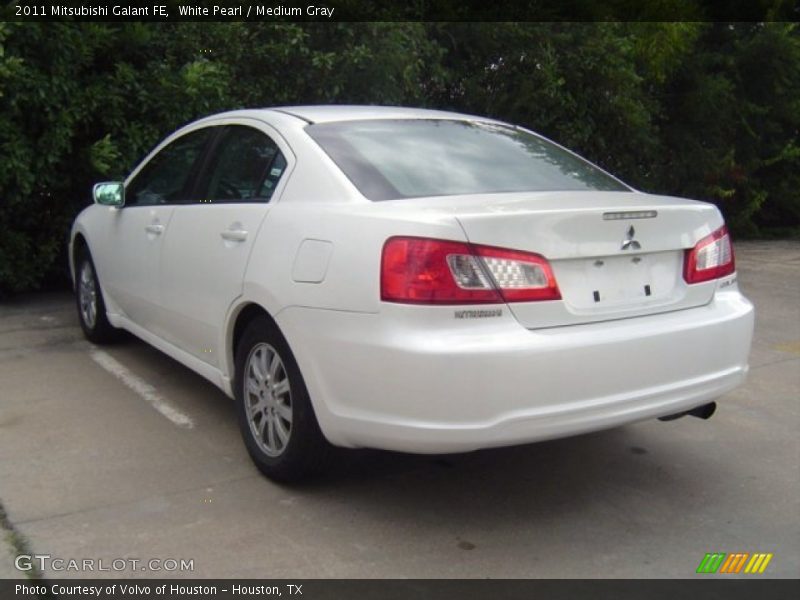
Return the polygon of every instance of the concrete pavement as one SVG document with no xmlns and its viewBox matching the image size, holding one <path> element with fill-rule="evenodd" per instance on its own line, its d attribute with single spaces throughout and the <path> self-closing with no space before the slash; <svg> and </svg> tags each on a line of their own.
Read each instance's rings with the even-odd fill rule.
<svg viewBox="0 0 800 600">
<path fill-rule="evenodd" d="M 765 576 L 800 577 L 800 444 L 798 440 L 800 376 L 800 243 L 739 243 L 736 248 L 740 285 L 758 311 L 749 382 L 720 400 L 717 414 L 708 422 L 690 417 L 667 423 L 653 421 L 577 438 L 447 457 L 421 457 L 369 451 L 343 452 L 332 472 L 319 481 L 296 488 L 278 486 L 260 476 L 247 457 L 237 429 L 233 403 L 212 385 L 134 337 L 101 350 L 151 387 L 168 405 L 191 419 L 193 428 L 177 427 L 93 358 L 91 345 L 82 339 L 70 295 L 41 295 L 0 306 L 0 498 L 11 522 L 33 551 L 65 559 L 120 560 L 193 560 L 191 572 L 153 571 L 127 565 L 123 571 L 56 572 L 45 567 L 45 576 L 209 577 L 691 577 L 706 552 L 771 552 L 775 554 Z M 16 574 L 0 552 L 0 578 Z"/>
</svg>

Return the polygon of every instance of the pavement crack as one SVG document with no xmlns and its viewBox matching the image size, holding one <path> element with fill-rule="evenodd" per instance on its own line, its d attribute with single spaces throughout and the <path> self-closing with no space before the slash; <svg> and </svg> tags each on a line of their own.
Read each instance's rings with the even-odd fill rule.
<svg viewBox="0 0 800 600">
<path fill-rule="evenodd" d="M 762 364 L 755 366 L 751 366 L 750 369 L 751 371 L 755 371 L 763 368 L 780 364 L 788 362 L 796 361 L 800 360 L 800 356 L 794 356 L 780 359 Z"/>
<path fill-rule="evenodd" d="M 16 556 L 23 555 L 32 555 L 27 539 L 20 533 L 11 521 L 5 508 L 0 499 L 0 527 L 7 542 L 11 547 Z M 42 574 L 36 566 L 32 562 L 30 570 L 24 572 L 28 579 L 36 581 L 40 581 L 44 579 Z"/>
</svg>

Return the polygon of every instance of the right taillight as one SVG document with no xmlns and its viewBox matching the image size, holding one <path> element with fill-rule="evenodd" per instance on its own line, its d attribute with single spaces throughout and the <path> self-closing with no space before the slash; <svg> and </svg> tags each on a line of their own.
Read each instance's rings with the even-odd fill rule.
<svg viewBox="0 0 800 600">
<path fill-rule="evenodd" d="M 384 245 L 381 264 L 381 299 L 389 302 L 428 304 L 476 304 L 554 300 L 561 298 L 552 270 L 547 260 L 538 254 L 485 246 L 478 246 L 462 242 L 412 237 L 392 237 Z"/>
<path fill-rule="evenodd" d="M 684 278 L 687 283 L 692 284 L 720 278 L 732 274 L 735 270 L 735 264 L 734 253 L 728 229 L 724 226 L 698 242 L 695 247 L 686 251 L 684 262 Z"/>
</svg>

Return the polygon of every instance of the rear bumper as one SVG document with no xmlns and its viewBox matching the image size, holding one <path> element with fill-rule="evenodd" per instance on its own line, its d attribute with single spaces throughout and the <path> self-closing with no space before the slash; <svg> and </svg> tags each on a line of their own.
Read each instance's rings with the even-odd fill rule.
<svg viewBox="0 0 800 600">
<path fill-rule="evenodd" d="M 753 306 L 734 288 L 716 294 L 709 305 L 675 312 L 601 323 L 537 330 L 523 329 L 503 305 L 501 317 L 480 319 L 455 319 L 453 307 L 424 307 L 389 305 L 379 314 L 352 313 L 291 307 L 278 314 L 278 323 L 290 342 L 302 370 L 323 432 L 333 444 L 349 447 L 369 447 L 421 453 L 446 453 L 517 444 L 578 434 L 684 411 L 715 399 L 744 381 L 753 328 Z"/>
</svg>

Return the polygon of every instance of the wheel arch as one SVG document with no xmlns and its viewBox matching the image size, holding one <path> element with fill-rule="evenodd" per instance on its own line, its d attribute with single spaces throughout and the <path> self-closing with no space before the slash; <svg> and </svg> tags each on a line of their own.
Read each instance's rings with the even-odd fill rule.
<svg viewBox="0 0 800 600">
<path fill-rule="evenodd" d="M 308 373 L 304 371 L 298 352 L 302 355 L 302 348 L 298 348 L 295 342 L 278 323 L 272 312 L 259 302 L 252 300 L 244 300 L 230 312 L 227 323 L 224 350 L 224 362 L 221 366 L 227 373 L 227 378 L 223 373 L 223 378 L 230 385 L 226 391 L 232 397 L 236 396 L 234 390 L 236 369 L 235 360 L 237 347 L 248 325 L 255 319 L 261 317 L 266 317 L 284 339 L 290 350 L 309 391 L 310 401 L 323 432 L 327 431 L 324 423 L 327 423 L 327 409 L 321 398 L 315 397 L 308 380 Z"/>
<path fill-rule="evenodd" d="M 248 325 L 255 319 L 262 316 L 268 319 L 286 340 L 285 335 L 278 325 L 269 310 L 259 303 L 251 300 L 242 302 L 231 311 L 226 330 L 224 349 L 224 365 L 232 385 L 235 375 L 235 358 L 238 345 Z"/>
<path fill-rule="evenodd" d="M 77 260 L 80 252 L 87 251 L 92 254 L 85 236 L 82 231 L 76 231 L 71 240 L 70 247 L 69 262 L 70 272 L 72 280 L 73 290 L 76 290 L 77 280 Z"/>
</svg>

